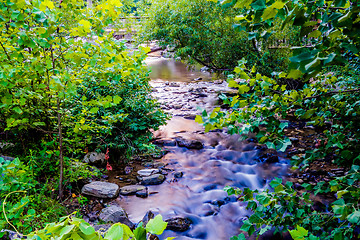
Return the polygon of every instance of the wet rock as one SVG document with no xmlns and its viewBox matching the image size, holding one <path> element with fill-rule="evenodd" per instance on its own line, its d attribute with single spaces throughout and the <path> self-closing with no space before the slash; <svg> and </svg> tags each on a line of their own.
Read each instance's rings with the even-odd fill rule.
<svg viewBox="0 0 360 240">
<path fill-rule="evenodd" d="M 205 204 L 207 205 L 203 205 L 201 211 L 202 212 L 201 215 L 206 216 L 210 216 L 215 215 L 219 212 L 219 208 L 215 206 L 210 204 Z"/>
<path fill-rule="evenodd" d="M 249 138 L 245 140 L 248 140 L 246 141 L 253 143 L 257 143 L 258 142 L 256 138 Z"/>
<path fill-rule="evenodd" d="M 140 222 L 144 223 L 143 224 L 143 227 L 145 227 L 149 221 L 150 220 L 154 218 L 155 214 L 151 211 L 147 211 L 143 218 Z"/>
<path fill-rule="evenodd" d="M 154 168 L 162 168 L 166 165 L 164 163 L 160 162 L 154 162 L 153 165 Z"/>
<path fill-rule="evenodd" d="M 98 218 L 98 216 L 94 213 L 88 213 L 87 216 L 88 217 L 90 222 L 93 222 L 97 220 Z"/>
<path fill-rule="evenodd" d="M 153 167 L 153 163 L 151 162 L 146 162 L 142 164 L 144 165 L 143 166 L 148 168 Z"/>
<path fill-rule="evenodd" d="M 137 193 L 138 192 L 146 189 L 147 188 L 141 185 L 127 185 L 129 186 L 125 186 L 121 188 L 120 189 L 120 194 L 123 195 L 132 195 Z"/>
<path fill-rule="evenodd" d="M 159 240 L 159 237 L 157 235 L 151 234 L 149 236 L 149 240 Z"/>
<path fill-rule="evenodd" d="M 208 72 L 210 69 L 207 67 L 205 66 L 201 68 L 200 71 L 203 72 Z"/>
<path fill-rule="evenodd" d="M 257 159 L 261 162 L 271 163 L 275 163 L 279 162 L 279 157 L 270 153 L 265 153 L 263 154 Z"/>
<path fill-rule="evenodd" d="M 101 177 L 104 179 L 108 179 L 110 177 L 107 175 L 102 175 Z"/>
<path fill-rule="evenodd" d="M 147 198 L 148 196 L 148 192 L 147 188 L 146 188 L 142 190 L 135 193 L 137 194 L 134 194 L 138 197 L 143 198 Z"/>
<path fill-rule="evenodd" d="M 9 240 L 18 239 L 23 239 L 24 236 L 21 234 L 19 234 L 13 231 L 5 229 L 2 229 L 0 232 L 0 233 L 4 233 L 5 231 L 5 235 L 0 239 L 11 239 Z"/>
<path fill-rule="evenodd" d="M 0 154 L 0 158 L 2 158 L 6 161 L 12 161 L 16 158 L 13 157 L 1 155 Z"/>
<path fill-rule="evenodd" d="M 181 109 L 183 105 L 181 104 L 175 104 L 171 106 L 171 108 L 176 109 Z"/>
<path fill-rule="evenodd" d="M 179 147 L 185 147 L 189 149 L 202 149 L 204 146 L 202 142 L 198 140 L 192 140 L 181 138 L 177 138 L 176 140 Z"/>
<path fill-rule="evenodd" d="M 143 177 L 139 178 L 141 179 L 141 184 L 144 185 L 158 185 L 165 181 L 165 176 L 161 174 L 155 174 L 147 177 Z"/>
<path fill-rule="evenodd" d="M 86 154 L 83 160 L 83 162 L 87 163 L 91 165 L 102 166 L 106 163 L 105 155 L 104 153 L 90 152 Z"/>
<path fill-rule="evenodd" d="M 196 93 L 196 97 L 207 97 L 207 94 L 201 93 Z"/>
<path fill-rule="evenodd" d="M 176 146 L 176 141 L 171 139 L 159 139 L 152 142 L 156 145 L 163 146 Z"/>
<path fill-rule="evenodd" d="M 174 175 L 175 178 L 179 178 L 183 177 L 183 172 L 179 171 L 181 172 L 175 172 Z"/>
<path fill-rule="evenodd" d="M 88 195 L 100 198 L 114 198 L 118 196 L 119 192 L 119 187 L 117 184 L 106 182 L 95 181 L 95 182 L 90 183 L 83 186 L 82 191 L 81 189 L 82 194 Z"/>
<path fill-rule="evenodd" d="M 123 208 L 122 208 L 119 206 L 115 205 L 111 205 L 111 206 L 105 208 L 104 207 L 100 213 L 99 218 L 105 222 L 111 222 L 115 223 L 118 222 L 120 217 L 127 217 L 127 215 Z"/>
<path fill-rule="evenodd" d="M 195 120 L 196 116 L 196 114 L 187 114 L 182 117 L 186 118 L 184 119 Z"/>
<path fill-rule="evenodd" d="M 144 169 L 140 170 L 137 172 L 139 176 L 140 175 L 142 177 L 146 177 L 151 175 L 156 174 L 160 172 L 160 170 L 155 168 L 150 168 L 152 169 Z"/>
<path fill-rule="evenodd" d="M 180 87 L 180 84 L 175 82 L 172 82 L 168 85 L 171 87 Z"/>
<path fill-rule="evenodd" d="M 295 137 L 291 137 L 289 138 L 291 141 L 292 142 L 296 143 L 299 142 L 299 139 Z"/>
<path fill-rule="evenodd" d="M 215 80 L 214 83 L 217 84 L 222 84 L 223 82 L 223 80 Z"/>
<path fill-rule="evenodd" d="M 220 207 L 221 206 L 225 204 L 225 201 L 223 200 L 213 200 L 211 203 L 212 205 Z"/>
<path fill-rule="evenodd" d="M 95 225 L 93 226 L 95 230 L 95 231 L 99 231 L 99 232 L 104 234 L 112 225 L 113 224 L 102 224 L 98 225 Z"/>
<path fill-rule="evenodd" d="M 171 218 L 164 221 L 168 223 L 166 229 L 169 230 L 180 232 L 183 232 L 188 230 L 189 229 L 192 222 L 188 219 L 180 217 L 174 217 L 176 218 Z"/>
<path fill-rule="evenodd" d="M 127 165 L 124 169 L 125 174 L 127 174 L 127 175 L 131 173 L 132 169 L 132 167 L 128 166 Z"/>
<path fill-rule="evenodd" d="M 196 78 L 193 80 L 198 81 L 203 79 L 200 77 Z"/>
</svg>

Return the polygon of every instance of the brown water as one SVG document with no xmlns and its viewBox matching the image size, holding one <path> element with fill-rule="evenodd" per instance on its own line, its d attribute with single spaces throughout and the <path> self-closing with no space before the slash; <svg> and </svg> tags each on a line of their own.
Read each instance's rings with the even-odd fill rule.
<svg viewBox="0 0 360 240">
<path fill-rule="evenodd" d="M 133 196 L 121 196 L 116 200 L 126 211 L 133 222 L 139 222 L 148 210 L 161 214 L 165 219 L 179 216 L 189 218 L 193 223 L 188 231 L 182 232 L 165 231 L 160 240 L 170 236 L 176 236 L 179 240 L 190 239 L 224 240 L 238 234 L 243 219 L 250 214 L 245 208 L 245 204 L 237 201 L 233 195 L 229 197 L 223 189 L 226 185 L 242 188 L 248 187 L 252 189 L 264 189 L 274 177 L 286 174 L 288 166 L 285 160 L 281 159 L 279 163 L 273 164 L 260 163 L 255 159 L 260 152 L 253 143 L 239 140 L 239 136 L 231 136 L 221 131 L 205 133 L 203 127 L 193 121 L 175 115 L 166 125 L 154 133 L 154 138 L 172 141 L 177 137 L 201 140 L 204 144 L 204 149 L 194 150 L 176 146 L 164 146 L 165 150 L 170 151 L 160 161 L 166 164 L 168 174 L 165 182 L 160 185 L 148 186 L 149 197 L 144 199 Z M 184 82 L 189 81 L 190 76 L 198 76 L 203 73 L 196 73 L 188 72 L 184 66 L 172 60 L 161 60 L 151 62 L 153 68 L 160 74 L 151 76 L 159 81 L 162 76 L 159 72 L 170 72 L 164 75 L 165 80 L 172 80 L 173 75 L 178 82 L 180 77 Z M 184 94 L 175 94 L 169 90 L 161 91 L 165 86 L 158 86 L 155 96 L 163 100 L 163 104 L 171 104 L 175 101 L 188 101 Z M 209 97 L 204 97 L 194 103 L 205 105 L 208 99 L 215 98 L 209 93 Z M 185 89 L 188 85 L 182 85 L 175 91 L 189 93 Z M 173 173 L 183 171 L 183 177 L 176 179 Z M 168 99 L 166 95 L 178 97 Z M 210 83 L 200 83 L 209 85 L 210 89 Z M 181 112 L 183 108 L 176 110 Z"/>
<path fill-rule="evenodd" d="M 148 57 L 145 63 L 151 68 L 150 79 L 155 80 L 160 79 L 166 81 L 187 82 L 198 78 L 202 78 L 202 80 L 211 80 L 211 75 L 208 73 L 201 72 L 199 66 L 195 66 L 192 70 L 187 65 L 180 61 L 175 61 L 174 59 L 166 58 L 152 58 Z"/>
</svg>

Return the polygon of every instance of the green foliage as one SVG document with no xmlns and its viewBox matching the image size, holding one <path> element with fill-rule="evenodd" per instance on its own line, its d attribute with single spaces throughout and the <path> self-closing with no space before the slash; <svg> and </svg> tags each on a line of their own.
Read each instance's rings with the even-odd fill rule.
<svg viewBox="0 0 360 240">
<path fill-rule="evenodd" d="M 259 66 L 259 71 L 270 76 L 273 71 L 282 71 L 286 69 L 286 63 L 289 52 L 283 52 L 278 55 L 279 51 L 269 52 L 268 46 L 274 39 L 272 38 L 262 42 L 257 42 L 252 38 L 248 38 L 246 33 L 237 30 L 241 30 L 237 24 L 235 16 L 241 13 L 241 11 L 233 8 L 225 8 L 215 3 L 200 0 L 192 1 L 181 0 L 181 1 L 168 0 L 166 1 L 153 1 L 151 6 L 148 10 L 148 18 L 140 35 L 141 41 L 158 40 L 162 46 L 168 46 L 175 49 L 176 55 L 192 63 L 197 62 L 216 71 L 232 70 L 237 64 L 238 60 L 245 58 L 250 62 Z M 293 29 L 288 28 L 277 35 L 281 40 L 289 39 Z"/>
<path fill-rule="evenodd" d="M 98 1 L 93 8 L 87 8 L 84 1 L 65 0 L 58 3 L 50 0 L 40 1 L 14 1 L 2 0 L 0 4 L 0 30 L 1 34 L 0 59 L 0 131 L 7 134 L 6 142 L 14 143 L 15 147 L 8 154 L 28 156 L 29 165 L 38 179 L 51 176 L 58 173 L 58 165 L 72 168 L 75 172 L 67 170 L 65 174 L 70 182 L 76 181 L 84 167 L 74 163 L 73 158 L 81 158 L 86 149 L 112 149 L 111 153 L 117 153 L 129 156 L 138 151 L 149 150 L 149 129 L 156 129 L 165 122 L 166 116 L 159 108 L 157 103 L 150 96 L 148 70 L 142 65 L 148 49 L 144 48 L 130 53 L 123 42 L 115 40 L 112 34 L 107 33 L 106 28 L 116 32 L 123 25 L 122 21 L 117 21 L 117 17 L 126 15 L 127 8 L 118 0 Z M 60 190 L 63 182 L 63 171 L 61 166 L 60 181 Z M 120 159 L 115 154 L 114 159 Z M 84 178 L 90 173 L 86 172 Z"/>
<path fill-rule="evenodd" d="M 341 1 L 337 0 L 327 1 L 311 1 L 305 0 L 295 1 L 289 0 L 285 1 L 263 0 L 236 0 L 229 3 L 231 1 L 222 1 L 222 5 L 242 9 L 244 13 L 242 16 L 237 18 L 239 26 L 247 33 L 249 37 L 253 37 L 259 40 L 266 39 L 273 33 L 274 27 L 280 20 L 283 29 L 286 26 L 295 26 L 300 28 L 300 37 L 303 38 L 302 44 L 295 49 L 294 53 L 294 57 L 290 59 L 291 63 L 289 67 L 293 72 L 288 78 L 298 78 L 302 76 L 308 79 L 321 71 L 323 67 L 331 63 L 339 63 L 350 60 L 357 61 L 359 50 L 359 44 L 360 36 L 358 31 L 360 22 L 359 14 L 360 8 L 359 2 L 347 0 Z"/>
<path fill-rule="evenodd" d="M 155 218 L 150 220 L 148 224 L 151 224 L 152 227 L 146 227 L 146 231 L 141 225 L 136 229 L 132 232 L 130 228 L 124 224 L 118 223 L 113 224 L 105 233 L 99 231 L 95 231 L 93 227 L 82 219 L 77 218 L 70 216 L 61 218 L 60 222 L 48 224 L 45 228 L 33 232 L 27 235 L 27 239 L 44 239 L 42 240 L 51 239 L 85 239 L 113 240 L 118 239 L 129 240 L 127 239 L 143 240 L 147 239 L 146 233 L 150 233 L 160 235 L 164 230 L 163 226 L 166 227 L 167 223 L 162 221 L 161 216 Z M 142 229 L 144 234 L 139 235 L 139 233 Z M 166 238 L 170 240 L 174 238 Z"/>
<path fill-rule="evenodd" d="M 6 161 L 2 158 L 0 158 L 0 197 L 1 201 L 0 228 L 3 229 L 17 230 L 26 233 L 32 231 L 38 227 L 42 227 L 44 223 L 56 220 L 62 215 L 66 213 L 63 207 L 57 202 L 46 196 L 48 190 L 46 189 L 47 185 L 41 186 L 38 182 L 33 179 L 32 171 L 18 159 L 11 161 Z M 5 233 L 0 233 L 1 236 Z"/>
<path fill-rule="evenodd" d="M 276 178 L 269 183 L 273 191 L 268 189 L 262 192 L 246 188 L 242 190 L 229 187 L 225 189 L 229 195 L 235 194 L 239 196 L 239 200 L 247 202 L 247 208 L 254 212 L 248 219 L 244 221 L 241 230 L 250 234 L 261 235 L 273 228 L 276 229 L 274 233 L 289 230 L 293 239 L 349 239 L 358 238 L 360 233 L 355 230 L 360 222 L 359 205 L 358 200 L 360 196 L 359 186 L 360 180 L 359 166 L 353 165 L 352 169 L 344 177 L 338 177 L 328 183 L 320 182 L 315 186 L 308 184 L 302 184 L 307 191 L 303 192 L 298 192 L 294 190 L 292 182 L 288 182 L 283 185 L 281 178 Z M 310 192 L 314 192 L 315 195 L 321 193 L 335 193 L 338 200 L 334 201 L 329 208 L 322 211 L 314 210 Z"/>
<path fill-rule="evenodd" d="M 323 131 L 325 138 L 320 140 L 322 144 L 316 149 L 299 158 L 297 163 L 308 164 L 308 162 L 328 156 L 336 163 L 342 165 L 359 164 L 360 151 L 355 146 L 359 144 L 360 135 L 358 129 L 360 129 L 358 118 L 359 114 L 359 90 L 360 82 L 353 78 L 336 77 L 329 74 L 323 75 L 309 83 L 304 84 L 302 88 L 296 90 L 290 88 L 286 81 L 282 84 L 281 77 L 276 80 L 259 74 L 255 74 L 255 67 L 251 71 L 246 69 L 244 60 L 235 70 L 236 76 L 241 79 L 236 82 L 234 78 L 229 78 L 229 86 L 238 89 L 239 95 L 229 98 L 222 96 L 223 102 L 231 107 L 229 112 L 220 112 L 219 108 L 214 109 L 209 116 L 205 111 L 202 116 L 196 119 L 199 123 L 203 123 L 208 131 L 213 129 L 227 127 L 229 133 L 247 134 L 254 131 L 260 143 L 279 151 L 284 151 L 292 144 L 288 137 L 284 137 L 284 129 L 288 126 L 288 122 L 283 119 L 293 116 L 315 126 L 325 126 L 325 122 L 332 122 L 331 128 L 327 128 Z"/>
</svg>

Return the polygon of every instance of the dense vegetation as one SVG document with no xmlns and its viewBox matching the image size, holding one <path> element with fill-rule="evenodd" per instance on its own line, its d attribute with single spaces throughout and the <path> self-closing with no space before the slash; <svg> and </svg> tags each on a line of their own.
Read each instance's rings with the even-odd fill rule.
<svg viewBox="0 0 360 240">
<path fill-rule="evenodd" d="M 348 167 L 349 171 L 343 176 L 334 178 L 330 182 L 320 181 L 314 186 L 303 183 L 304 191 L 298 193 L 291 182 L 283 184 L 280 178 L 269 183 L 275 192 L 227 188 L 228 194 L 238 194 L 241 200 L 249 202 L 247 207 L 255 213 L 244 224 L 241 229 L 251 235 L 255 232 L 260 235 L 275 227 L 275 232 L 288 231 L 294 239 L 351 239 L 359 237 L 360 212 L 359 207 L 359 181 L 360 177 L 359 168 L 360 158 L 359 145 L 360 83 L 358 74 L 359 32 L 359 3 L 355 1 L 248 1 L 244 1 L 222 1 L 232 7 L 242 9 L 238 23 L 251 39 L 255 35 L 258 41 L 263 41 L 264 31 L 270 35 L 280 21 L 283 27 L 289 25 L 298 26 L 302 40 L 299 47 L 293 48 L 288 71 L 276 74 L 271 78 L 257 73 L 257 67 L 243 59 L 235 70 L 235 74 L 229 77 L 229 86 L 237 88 L 239 92 L 238 96 L 230 98 L 222 97 L 223 101 L 232 108 L 229 112 L 221 112 L 217 108 L 208 116 L 206 112 L 196 120 L 203 123 L 208 130 L 227 127 L 229 132 L 244 134 L 254 131 L 259 142 L 279 151 L 285 151 L 292 143 L 283 130 L 290 124 L 286 119 L 296 119 L 310 125 L 324 129 L 322 136 L 310 151 L 293 157 L 293 165 L 305 168 L 314 161 L 321 160 Z M 317 211 L 312 206 L 310 195 L 333 192 L 337 200 L 331 203 L 326 209 Z M 245 239 L 245 235 L 241 234 L 233 239 Z M 334 64 L 338 67 L 329 67 Z"/>
<path fill-rule="evenodd" d="M 87 151 L 107 151 L 111 161 L 129 158 L 136 153 L 150 152 L 154 150 L 154 146 L 149 145 L 150 129 L 155 129 L 165 122 L 166 116 L 158 107 L 157 103 L 149 96 L 148 69 L 142 64 L 148 49 L 142 48 L 134 52 L 128 51 L 123 42 L 115 40 L 111 33 L 124 26 L 119 17 L 124 16 L 130 10 L 119 1 L 95 2 L 92 8 L 87 8 L 83 1 L 9 1 L 5 0 L 0 2 L 0 97 L 0 126 L 2 154 L 18 157 L 22 160 L 6 161 L 0 158 L 0 197 L 3 210 L 0 214 L 0 229 L 10 228 L 8 218 L 13 226 L 25 233 L 40 227 L 46 222 L 56 221 L 58 217 L 65 214 L 65 209 L 54 200 L 59 191 L 58 199 L 71 194 L 72 183 L 99 173 L 80 161 Z"/>
<path fill-rule="evenodd" d="M 196 121 L 203 124 L 207 131 L 225 127 L 229 133 L 242 134 L 255 133 L 259 143 L 283 153 L 292 143 L 285 131 L 293 120 L 323 130 L 312 150 L 292 156 L 293 168 L 304 169 L 318 159 L 347 168 L 345 174 L 313 185 L 304 183 L 301 191 L 296 190 L 293 183 L 275 179 L 270 184 L 271 189 L 261 192 L 257 190 L 226 188 L 228 194 L 235 194 L 254 212 L 241 226 L 242 233 L 232 239 L 244 239 L 252 234 L 261 235 L 268 231 L 289 232 L 294 239 L 357 239 L 360 234 L 360 167 L 360 81 L 359 74 L 360 2 L 348 0 L 297 0 L 223 0 L 165 1 L 156 0 L 149 2 L 142 2 L 147 18 L 141 31 L 139 41 L 158 40 L 161 46 L 175 49 L 176 56 L 191 63 L 197 62 L 215 71 L 228 73 L 229 86 L 238 89 L 238 95 L 231 97 L 220 95 L 221 101 L 229 107 L 228 111 L 215 110 L 197 117 Z M 123 160 L 137 153 L 150 153 L 155 147 L 149 143 L 150 131 L 165 123 L 166 116 L 149 94 L 148 71 L 143 64 L 148 48 L 129 52 L 123 42 L 115 40 L 112 33 L 120 28 L 132 28 L 119 19 L 137 10 L 132 1 L 111 0 L 96 2 L 90 8 L 82 1 L 67 0 L 51 1 L 0 0 L 0 127 L 1 153 L 20 157 L 13 160 L 0 159 L 0 197 L 1 203 L 0 228 L 15 229 L 29 235 L 30 239 L 54 237 L 81 239 L 108 239 L 127 238 L 146 239 L 147 233 L 161 234 L 167 225 L 158 217 L 144 228 L 140 226 L 133 232 L 124 225 L 116 224 L 104 234 L 97 232 L 83 220 L 70 215 L 45 227 L 45 223 L 57 221 L 60 217 L 68 214 L 63 206 L 57 201 L 72 193 L 72 183 L 100 173 L 79 160 L 89 151 L 103 151 L 111 161 Z M 329 196 L 334 200 L 322 210 L 314 209 L 311 198 L 318 194 Z"/>
<path fill-rule="evenodd" d="M 286 69 L 287 61 L 286 54 L 289 50 L 273 51 L 269 50 L 269 46 L 275 39 L 267 34 L 265 41 L 261 42 L 256 41 L 255 37 L 248 37 L 246 33 L 241 31 L 242 27 L 237 22 L 239 10 L 222 6 L 214 2 L 198 0 L 190 1 L 180 0 L 182 1 L 153 1 L 148 10 L 148 20 L 146 21 L 140 34 L 141 40 L 159 40 L 160 45 L 174 48 L 177 56 L 192 63 L 196 62 L 207 67 L 211 70 L 216 71 L 232 71 L 237 65 L 238 60 L 245 58 L 249 63 L 257 65 L 262 74 L 266 74 L 270 76 L 273 71 L 282 71 Z M 295 44 L 298 34 L 295 27 L 289 27 L 282 31 L 275 34 L 276 38 L 281 39 L 284 43 L 289 42 Z"/>
</svg>

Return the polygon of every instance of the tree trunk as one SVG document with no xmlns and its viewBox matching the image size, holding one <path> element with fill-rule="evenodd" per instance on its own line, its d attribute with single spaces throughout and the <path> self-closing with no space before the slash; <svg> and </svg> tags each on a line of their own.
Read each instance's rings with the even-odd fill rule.
<svg viewBox="0 0 360 240">
<path fill-rule="evenodd" d="M 58 126 L 59 144 L 59 162 L 60 168 L 59 187 L 59 199 L 62 199 L 63 197 L 63 175 L 64 169 L 63 148 L 63 142 L 62 127 L 62 123 L 60 109 L 60 99 L 58 96 L 57 101 L 57 114 Z"/>
</svg>

